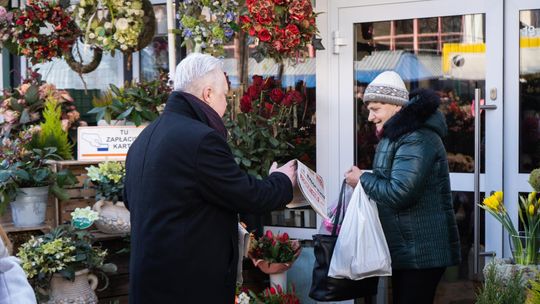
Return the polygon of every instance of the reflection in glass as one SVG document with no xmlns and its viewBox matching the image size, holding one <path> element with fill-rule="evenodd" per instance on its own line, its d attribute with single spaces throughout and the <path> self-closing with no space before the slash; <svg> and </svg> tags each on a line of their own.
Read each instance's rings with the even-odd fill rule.
<svg viewBox="0 0 540 304">
<path fill-rule="evenodd" d="M 537 59 L 540 58 L 540 10 L 529 10 L 520 12 L 520 83 L 519 88 L 520 122 L 520 144 L 519 169 L 520 173 L 528 173 L 535 168 L 540 167 L 540 61 Z"/>
<path fill-rule="evenodd" d="M 432 88 L 441 96 L 441 111 L 445 114 L 448 126 L 448 135 L 444 140 L 448 155 L 450 172 L 474 172 L 474 128 L 473 105 L 475 88 L 481 88 L 484 93 L 485 79 L 485 58 L 484 15 L 477 15 L 453 16 L 363 23 L 355 25 L 356 49 L 354 68 L 355 83 L 354 88 L 355 110 L 357 115 L 356 126 L 356 164 L 362 169 L 370 169 L 373 156 L 378 141 L 374 133 L 374 126 L 367 121 L 368 112 L 362 102 L 363 92 L 366 86 L 380 73 L 387 70 L 392 70 L 400 74 L 410 91 L 419 88 Z"/>
<path fill-rule="evenodd" d="M 169 71 L 168 54 L 167 24 L 166 15 L 166 5 L 155 5 L 153 6 L 156 19 L 156 31 L 155 36 L 149 45 L 140 51 L 140 79 L 143 81 L 150 81 L 158 79 L 161 73 L 166 73 Z"/>
</svg>

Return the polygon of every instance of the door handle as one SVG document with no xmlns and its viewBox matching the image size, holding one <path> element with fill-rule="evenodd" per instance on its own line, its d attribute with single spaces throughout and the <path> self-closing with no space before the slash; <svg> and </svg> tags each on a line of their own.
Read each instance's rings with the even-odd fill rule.
<svg viewBox="0 0 540 304">
<path fill-rule="evenodd" d="M 480 252 L 479 244 L 480 238 L 480 208 L 478 204 L 480 204 L 480 193 L 481 145 L 481 120 L 480 118 L 481 110 L 493 110 L 498 109 L 496 105 L 480 105 L 481 89 L 477 88 L 475 89 L 474 110 L 474 121 L 475 131 L 474 136 L 475 140 L 474 145 L 474 208 L 474 238 L 473 249 L 474 251 L 473 272 L 476 276 L 479 272 L 479 262 L 480 256 L 495 256 L 495 252 Z"/>
</svg>

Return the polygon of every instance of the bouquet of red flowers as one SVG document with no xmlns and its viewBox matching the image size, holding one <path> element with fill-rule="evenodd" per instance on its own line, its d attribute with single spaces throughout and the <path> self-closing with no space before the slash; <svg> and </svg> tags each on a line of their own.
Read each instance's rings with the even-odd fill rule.
<svg viewBox="0 0 540 304">
<path fill-rule="evenodd" d="M 315 19 L 317 14 L 313 12 L 313 8 L 310 0 L 247 0 L 247 13 L 240 16 L 242 27 L 251 37 L 256 38 L 259 42 L 259 47 L 262 57 L 271 57 L 279 61 L 285 58 L 295 57 L 297 58 L 303 55 L 304 48 L 311 43 L 314 36 L 318 31 L 316 25 Z"/>
<path fill-rule="evenodd" d="M 268 230 L 262 237 L 257 240 L 251 235 L 249 254 L 252 259 L 257 260 L 263 260 L 269 263 L 292 263 L 300 253 L 300 246 L 298 241 L 290 239 L 287 233 L 273 235 L 272 231 Z"/>
<path fill-rule="evenodd" d="M 236 161 L 244 170 L 253 175 L 261 177 L 266 176 L 272 161 L 281 161 L 298 158 L 305 162 L 310 162 L 309 155 L 313 152 L 315 146 L 313 142 L 314 126 L 312 119 L 314 108 L 308 99 L 304 87 L 300 85 L 293 89 L 284 90 L 279 82 L 272 77 L 266 78 L 254 75 L 252 84 L 246 91 L 240 101 L 240 112 L 234 117 L 227 117 L 226 124 L 229 130 L 229 143 Z"/>
</svg>

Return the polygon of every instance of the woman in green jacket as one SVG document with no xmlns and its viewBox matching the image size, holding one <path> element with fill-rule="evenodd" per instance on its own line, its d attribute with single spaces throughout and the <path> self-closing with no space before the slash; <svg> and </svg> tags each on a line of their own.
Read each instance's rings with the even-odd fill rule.
<svg viewBox="0 0 540 304">
<path fill-rule="evenodd" d="M 394 304 L 431 304 L 438 284 L 447 266 L 456 265 L 460 260 L 459 237 L 452 202 L 447 156 L 441 137 L 446 136 L 447 128 L 444 117 L 438 109 L 440 99 L 432 90 L 417 90 L 409 95 L 403 81 L 397 73 L 388 71 L 382 73 L 369 84 L 364 93 L 364 101 L 369 111 L 369 121 L 375 124 L 380 141 L 375 154 L 372 172 L 365 172 L 354 166 L 345 174 L 347 183 L 354 187 L 359 181 L 366 193 L 377 204 L 379 215 L 392 258 L 392 291 Z"/>
</svg>

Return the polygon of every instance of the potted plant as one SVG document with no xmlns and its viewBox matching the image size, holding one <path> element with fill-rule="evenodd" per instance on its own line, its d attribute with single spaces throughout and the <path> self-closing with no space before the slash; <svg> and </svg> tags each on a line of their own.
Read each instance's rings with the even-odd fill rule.
<svg viewBox="0 0 540 304">
<path fill-rule="evenodd" d="M 21 246 L 17 255 L 21 260 L 22 266 L 28 277 L 29 281 L 35 289 L 40 300 L 48 300 L 48 303 L 97 303 L 97 297 L 94 291 L 97 286 L 97 278 L 93 273 L 102 273 L 106 271 L 116 269 L 114 264 L 103 264 L 108 251 L 92 245 L 92 237 L 86 230 L 97 217 L 97 213 L 87 208 L 83 209 L 77 208 L 72 214 L 72 225 L 60 225 L 50 232 L 37 237 L 33 236 Z"/>
<path fill-rule="evenodd" d="M 88 185 L 91 181 L 92 187 L 96 189 L 96 197 L 97 201 L 92 208 L 99 213 L 99 217 L 95 222 L 96 227 L 101 231 L 105 233 L 129 233 L 131 228 L 130 223 L 130 214 L 121 200 L 124 186 L 125 170 L 124 162 L 112 161 L 98 164 L 98 166 L 91 166 L 86 168 L 88 177 L 84 184 Z"/>
<path fill-rule="evenodd" d="M 66 169 L 58 172 L 54 171 L 51 165 L 51 161 L 62 159 L 56 153 L 56 148 L 52 147 L 28 149 L 28 145 L 37 129 L 33 128 L 27 131 L 21 132 L 19 137 L 13 140 L 5 139 L 0 144 L 0 209 L 2 213 L 10 202 L 14 225 L 20 227 L 37 226 L 44 222 L 46 205 L 49 193 L 54 194 L 60 201 L 69 198 L 63 187 L 74 184 L 77 180 L 70 171 Z"/>
<path fill-rule="evenodd" d="M 536 169 L 531 172 L 529 182 L 534 190 L 526 197 L 520 197 L 518 213 L 523 229 L 520 231 L 515 227 L 504 205 L 503 191 L 499 191 L 486 198 L 479 206 L 496 218 L 503 226 L 509 235 L 513 261 L 516 265 L 511 265 L 500 260 L 495 263 L 499 272 L 503 273 L 510 273 L 515 272 L 517 268 L 523 273 L 524 281 L 535 278 L 540 271 L 539 263 L 540 259 L 540 198 L 538 194 L 540 190 L 540 169 Z M 509 266 L 512 270 L 506 270 Z"/>
<path fill-rule="evenodd" d="M 52 84 L 41 81 L 41 76 L 37 71 L 28 70 L 28 78 L 23 80 L 21 85 L 14 89 L 5 90 L 0 98 L 0 138 L 15 138 L 19 132 L 34 125 L 37 125 L 44 121 L 43 112 L 46 100 L 51 98 L 55 100 L 59 106 L 61 114 L 60 118 L 62 129 L 66 131 L 85 124 L 85 122 L 80 121 L 80 114 L 77 110 L 73 99 L 67 91 L 59 90 Z"/>
<path fill-rule="evenodd" d="M 131 124 L 137 126 L 153 121 L 158 117 L 163 106 L 167 100 L 171 89 L 167 84 L 167 74 L 160 74 L 160 79 L 152 81 L 127 84 L 121 89 L 112 84 L 110 86 L 110 90 L 104 94 L 101 98 L 96 98 L 92 101 L 94 108 L 87 113 L 91 114 L 96 114 L 96 119 L 99 125 L 116 125 Z"/>
<path fill-rule="evenodd" d="M 291 240 L 287 233 L 274 235 L 269 229 L 263 236 L 258 239 L 251 235 L 249 250 L 248 254 L 255 266 L 265 273 L 270 275 L 270 279 L 271 287 L 279 287 L 285 289 L 287 285 L 287 279 L 286 272 L 292 265 L 301 252 L 301 248 L 299 242 L 296 240 Z"/>
</svg>

